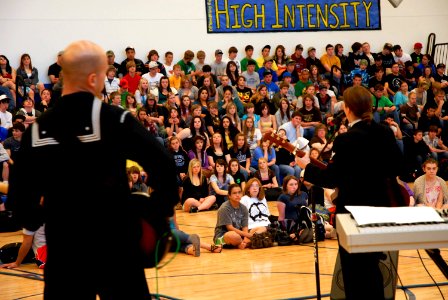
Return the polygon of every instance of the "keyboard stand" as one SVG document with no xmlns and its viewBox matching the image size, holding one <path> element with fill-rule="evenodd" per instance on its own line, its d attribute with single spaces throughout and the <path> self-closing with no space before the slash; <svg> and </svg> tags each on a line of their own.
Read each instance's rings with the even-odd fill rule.
<svg viewBox="0 0 448 300">
<path fill-rule="evenodd" d="M 442 257 L 440 253 L 440 249 L 425 249 L 425 250 L 427 253 L 447 279 L 448 279 L 448 266 L 446 262 Z"/>
</svg>

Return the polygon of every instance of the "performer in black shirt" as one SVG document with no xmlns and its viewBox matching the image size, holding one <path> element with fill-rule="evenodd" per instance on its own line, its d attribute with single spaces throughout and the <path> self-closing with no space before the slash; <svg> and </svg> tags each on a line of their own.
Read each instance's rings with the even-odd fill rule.
<svg viewBox="0 0 448 300">
<path fill-rule="evenodd" d="M 157 214 L 168 217 L 172 216 L 174 206 L 179 200 L 177 191 L 175 166 L 173 158 L 128 111 L 107 104 L 99 100 L 104 84 L 107 65 L 105 51 L 92 42 L 78 41 L 69 45 L 64 52 L 61 60 L 64 76 L 63 97 L 26 130 L 23 136 L 21 148 L 11 173 L 8 199 L 12 201 L 18 217 L 26 229 L 34 223 L 39 200 L 43 197 L 48 255 L 45 271 L 44 299 L 94 299 L 97 294 L 102 299 L 151 299 L 145 276 L 139 242 L 141 225 L 129 198 L 130 192 L 125 163 L 129 159 L 138 162 L 149 175 L 148 185 L 155 190 L 152 200 L 157 201 Z M 77 270 L 67 272 L 67 265 L 74 265 Z"/>
<path fill-rule="evenodd" d="M 335 139 L 333 146 L 334 155 L 327 168 L 322 170 L 311 164 L 306 165 L 304 180 L 321 187 L 338 188 L 339 192 L 336 202 L 336 213 L 346 213 L 346 205 L 391 206 L 392 202 L 389 196 L 390 186 L 394 186 L 395 191 L 399 191 L 395 178 L 402 173 L 403 158 L 390 128 L 375 123 L 372 118 L 371 94 L 364 87 L 351 87 L 344 92 L 344 111 L 351 127 L 348 132 L 340 135 Z M 384 293 L 382 276 L 378 264 L 380 257 L 379 253 L 372 253 L 350 254 L 340 246 L 339 250 L 345 289 L 346 299 L 384 299 Z"/>
</svg>

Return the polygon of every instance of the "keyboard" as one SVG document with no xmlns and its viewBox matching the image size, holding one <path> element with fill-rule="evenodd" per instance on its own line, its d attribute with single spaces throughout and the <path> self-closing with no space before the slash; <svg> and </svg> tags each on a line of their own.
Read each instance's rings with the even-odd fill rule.
<svg viewBox="0 0 448 300">
<path fill-rule="evenodd" d="M 448 210 L 438 210 L 438 212 L 444 220 L 444 222 L 435 222 L 419 224 L 404 224 L 402 225 L 392 224 L 372 225 L 359 227 L 356 222 L 349 214 L 338 214 L 336 217 L 336 227 L 340 244 L 350 253 L 355 253 L 385 251 L 393 251 L 409 249 L 423 249 L 448 248 Z"/>
</svg>

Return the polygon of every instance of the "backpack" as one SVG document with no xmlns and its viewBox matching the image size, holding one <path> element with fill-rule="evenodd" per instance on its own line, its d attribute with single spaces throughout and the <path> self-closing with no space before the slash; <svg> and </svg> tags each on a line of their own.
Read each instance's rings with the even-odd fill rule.
<svg viewBox="0 0 448 300">
<path fill-rule="evenodd" d="M 22 243 L 16 242 L 17 243 L 12 243 L 6 244 L 0 248 L 0 260 L 2 264 L 14 262 L 16 261 L 20 247 L 21 247 Z M 35 257 L 34 253 L 32 249 L 30 249 L 30 250 L 24 259 L 22 263 L 27 263 L 34 262 L 34 257 Z"/>
<path fill-rule="evenodd" d="M 312 211 L 309 207 L 305 206 L 300 206 L 302 207 L 297 207 L 297 211 L 299 223 L 299 230 L 304 229 L 312 230 Z M 323 218 L 320 214 L 316 214 L 318 219 L 316 223 L 316 236 L 318 241 L 323 241 L 325 238 L 325 228 L 324 226 L 325 222 Z"/>
</svg>

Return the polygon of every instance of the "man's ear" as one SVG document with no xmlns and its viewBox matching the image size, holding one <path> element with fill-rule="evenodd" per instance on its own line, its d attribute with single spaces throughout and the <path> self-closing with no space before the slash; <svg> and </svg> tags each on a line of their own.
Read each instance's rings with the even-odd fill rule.
<svg viewBox="0 0 448 300">
<path fill-rule="evenodd" d="M 89 86 L 90 87 L 96 87 L 97 79 L 97 75 L 94 73 L 90 73 L 92 74 L 89 74 L 87 79 L 87 83 Z"/>
</svg>

